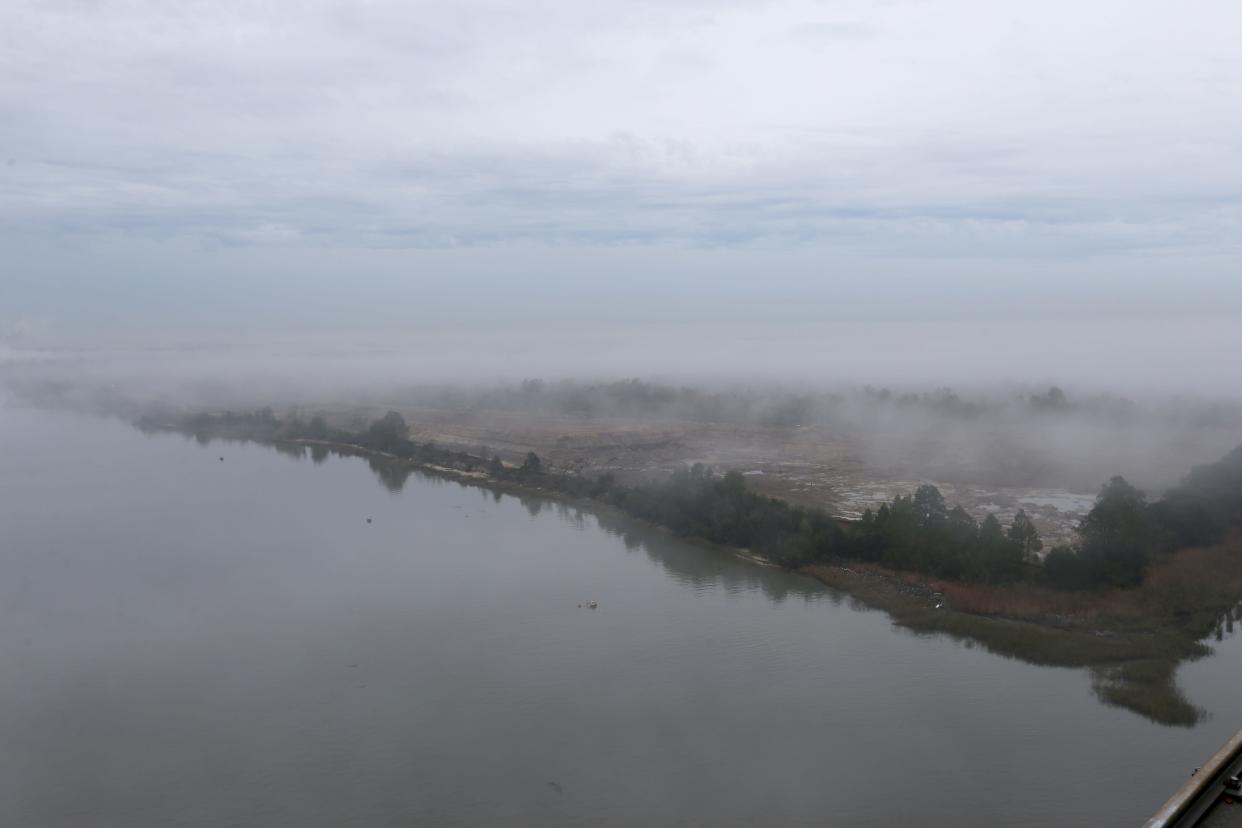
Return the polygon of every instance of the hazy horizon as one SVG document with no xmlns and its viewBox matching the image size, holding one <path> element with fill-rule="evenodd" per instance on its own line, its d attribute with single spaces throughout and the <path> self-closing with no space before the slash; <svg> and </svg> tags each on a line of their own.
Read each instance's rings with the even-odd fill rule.
<svg viewBox="0 0 1242 828">
<path fill-rule="evenodd" d="M 151 3 L 17 3 L 0 23 L 7 53 L 0 71 L 0 250 L 0 344 L 17 349 L 241 344 L 277 337 L 349 350 L 408 339 L 427 382 L 461 371 L 484 380 L 532 375 L 724 376 L 876 382 L 1061 382 L 1124 392 L 1155 386 L 1186 392 L 1235 392 L 1242 313 L 1242 109 L 1242 55 L 1233 42 L 1242 14 L 1237 3 L 976 4 L 963 2 L 682 2 L 671 4 L 300 4 L 179 6 Z"/>
</svg>

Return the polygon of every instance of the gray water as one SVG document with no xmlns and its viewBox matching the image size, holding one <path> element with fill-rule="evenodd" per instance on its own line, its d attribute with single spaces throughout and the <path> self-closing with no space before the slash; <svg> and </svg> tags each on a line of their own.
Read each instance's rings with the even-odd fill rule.
<svg viewBox="0 0 1242 828">
<path fill-rule="evenodd" d="M 1237 637 L 1179 674 L 1187 695 L 1213 715 L 1193 730 L 1163 727 L 1094 700 L 1086 671 L 1035 667 L 940 637 L 917 637 L 807 579 L 750 563 L 621 519 L 421 476 L 381 481 L 360 458 L 287 456 L 267 447 L 144 435 L 118 422 L 7 408 L 0 416 L 0 825 L 120 827 L 347 826 L 1137 825 L 1242 723 Z"/>
</svg>

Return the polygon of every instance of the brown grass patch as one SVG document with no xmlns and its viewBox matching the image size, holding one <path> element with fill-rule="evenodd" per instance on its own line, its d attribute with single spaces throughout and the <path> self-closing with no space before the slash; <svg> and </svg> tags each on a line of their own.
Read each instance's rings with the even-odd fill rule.
<svg viewBox="0 0 1242 828">
<path fill-rule="evenodd" d="M 944 583 L 942 591 L 953 607 L 964 612 L 1023 620 L 1078 624 L 1096 623 L 1103 618 L 1122 619 L 1139 617 L 1144 611 L 1134 591 L 1112 590 L 1085 592 L 1067 592 L 1029 585 L 999 586 L 950 582 Z"/>
<path fill-rule="evenodd" d="M 810 573 L 832 585 L 847 589 L 861 582 L 886 583 L 909 595 L 932 600 L 939 594 L 950 607 L 964 613 L 1063 626 L 1112 626 L 1142 619 L 1176 619 L 1202 615 L 1206 611 L 1217 615 L 1242 600 L 1242 535 L 1234 535 L 1221 545 L 1181 550 L 1151 568 L 1142 586 L 1135 589 L 1114 589 L 1083 591 L 1056 590 L 1031 584 L 993 585 L 943 580 L 917 573 L 892 570 L 874 564 L 852 563 L 848 566 L 809 566 Z"/>
</svg>

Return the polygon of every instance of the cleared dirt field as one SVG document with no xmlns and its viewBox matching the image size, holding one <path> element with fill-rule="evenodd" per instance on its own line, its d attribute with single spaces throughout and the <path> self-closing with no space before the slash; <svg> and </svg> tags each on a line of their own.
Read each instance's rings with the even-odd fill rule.
<svg viewBox="0 0 1242 828">
<path fill-rule="evenodd" d="M 825 508 L 844 519 L 857 519 L 868 506 L 875 507 L 928 482 L 939 487 L 950 504 L 960 505 L 979 520 L 991 511 L 1006 525 L 1021 507 L 1032 517 L 1045 540 L 1045 548 L 1071 539 L 1078 520 L 1090 509 L 1095 493 L 1052 487 L 998 486 L 940 477 L 916 468 L 879 465 L 872 462 L 858 439 L 846 430 L 833 430 L 823 426 L 769 427 L 670 420 L 654 422 L 601 417 L 537 416 L 526 413 L 395 406 L 409 423 L 411 439 L 486 456 L 498 454 L 506 461 L 517 462 L 529 451 L 535 451 L 549 468 L 592 476 L 610 472 L 625 481 L 664 476 L 681 467 L 702 463 L 720 472 L 741 470 L 753 490 L 798 503 Z M 329 407 L 330 419 L 343 426 L 357 426 L 383 414 L 386 406 Z"/>
</svg>

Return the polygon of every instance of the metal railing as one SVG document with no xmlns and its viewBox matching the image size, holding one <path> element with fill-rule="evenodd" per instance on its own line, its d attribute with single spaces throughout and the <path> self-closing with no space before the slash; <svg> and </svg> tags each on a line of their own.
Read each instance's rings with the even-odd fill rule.
<svg viewBox="0 0 1242 828">
<path fill-rule="evenodd" d="M 1146 822 L 1144 828 L 1182 828 L 1195 825 L 1209 812 L 1223 802 L 1239 802 L 1238 807 L 1242 808 L 1242 780 L 1238 777 L 1242 769 L 1242 729 L 1215 754 Z"/>
</svg>

